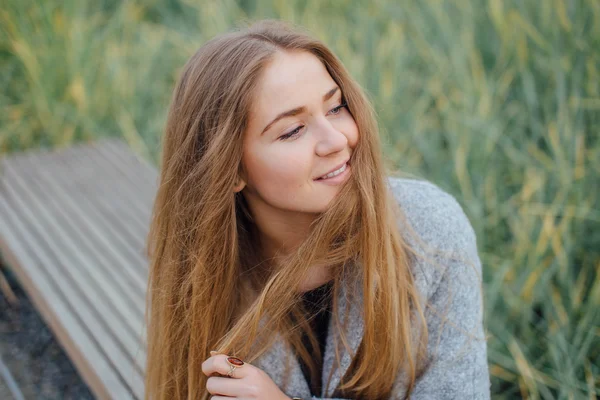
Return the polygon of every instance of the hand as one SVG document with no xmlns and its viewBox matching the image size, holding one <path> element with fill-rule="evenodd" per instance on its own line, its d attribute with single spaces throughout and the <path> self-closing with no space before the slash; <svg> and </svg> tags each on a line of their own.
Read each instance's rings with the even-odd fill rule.
<svg viewBox="0 0 600 400">
<path fill-rule="evenodd" d="M 250 364 L 246 363 L 234 369 L 232 378 L 227 376 L 230 370 L 230 365 L 227 361 L 228 356 L 211 352 L 211 357 L 204 361 L 202 365 L 202 371 L 208 378 L 206 386 L 208 392 L 215 396 L 210 399 L 219 400 L 230 399 L 249 400 L 258 399 L 291 400 L 278 387 L 264 371 Z"/>
</svg>

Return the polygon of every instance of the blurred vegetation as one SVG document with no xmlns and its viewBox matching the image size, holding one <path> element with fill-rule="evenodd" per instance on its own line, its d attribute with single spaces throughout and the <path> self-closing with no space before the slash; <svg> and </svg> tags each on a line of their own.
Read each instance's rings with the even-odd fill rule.
<svg viewBox="0 0 600 400">
<path fill-rule="evenodd" d="M 94 1 L 58 0 L 5 0 L 0 11 L 0 153 L 41 146 L 60 146 L 101 136 L 122 136 L 139 154 L 156 162 L 158 145 L 175 78 L 188 57 L 208 38 L 233 28 L 242 20 L 271 17 L 290 20 L 304 25 L 331 46 L 367 91 L 378 111 L 389 165 L 428 178 L 460 199 L 476 230 L 484 269 L 489 356 L 494 395 L 498 398 L 595 399 L 600 392 L 600 74 L 600 2 L 596 0 L 503 0 L 241 1 L 112 0 Z"/>
</svg>

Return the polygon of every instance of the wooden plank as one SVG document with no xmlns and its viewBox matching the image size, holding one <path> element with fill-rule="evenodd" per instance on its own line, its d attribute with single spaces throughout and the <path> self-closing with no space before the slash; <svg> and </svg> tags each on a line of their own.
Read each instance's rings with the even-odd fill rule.
<svg viewBox="0 0 600 400">
<path fill-rule="evenodd" d="M 157 192 L 159 181 L 159 174 L 156 168 L 140 156 L 133 152 L 124 141 L 110 138 L 99 140 L 96 145 L 109 150 L 120 165 L 125 167 L 122 171 L 127 173 L 128 169 L 126 167 L 132 165 L 136 165 L 140 166 L 142 171 L 144 171 L 140 176 L 139 182 L 144 182 L 145 185 L 149 185 L 151 192 Z"/>
<path fill-rule="evenodd" d="M 147 234 L 147 229 L 142 233 L 130 227 L 127 223 L 130 210 L 129 205 L 137 203 L 139 199 L 116 199 L 114 195 L 115 190 L 120 190 L 120 186 L 128 183 L 122 173 L 113 169 L 109 163 L 102 163 L 94 164 L 94 154 L 90 154 L 89 150 L 95 145 L 81 144 L 70 147 L 52 151 L 35 152 L 37 160 L 31 162 L 26 166 L 28 170 L 38 170 L 47 171 L 56 177 L 62 177 L 59 182 L 61 191 L 69 193 L 83 212 L 99 215 L 99 210 L 105 205 L 110 209 L 110 213 L 102 213 L 102 218 L 97 219 L 98 226 L 102 225 L 109 232 L 108 236 L 112 241 L 111 253 L 125 247 L 125 252 L 133 257 L 132 262 L 124 265 L 128 267 L 136 267 L 144 281 L 144 297 L 148 276 L 148 262 L 145 249 L 145 238 Z M 154 172 L 147 164 L 134 163 L 129 170 L 131 175 L 135 176 L 140 168 L 149 169 Z M 146 338 L 146 330 L 142 329 L 140 337 L 144 345 Z M 18 158 L 26 162 L 29 156 L 20 154 Z M 141 319 L 146 307 L 141 307 Z M 80 171 L 82 175 L 78 174 L 73 175 L 73 171 Z M 136 241 L 140 244 L 136 245 L 130 241 Z M 123 235 L 126 231 L 130 235 Z M 106 205 L 107 200 L 112 202 Z M 126 254 L 122 257 L 128 258 Z"/>
<path fill-rule="evenodd" d="M 72 152 L 77 161 L 82 163 L 85 162 L 88 168 L 106 168 L 107 179 L 98 184 L 94 183 L 94 188 L 103 192 L 104 194 L 111 193 L 111 196 L 95 196 L 107 201 L 111 201 L 114 208 L 127 206 L 127 213 L 122 217 L 129 218 L 128 221 L 134 222 L 127 231 L 132 236 L 132 243 L 138 244 L 140 253 L 145 255 L 145 242 L 150 223 L 150 217 L 152 204 L 154 200 L 155 193 L 144 195 L 142 191 L 132 189 L 134 185 L 135 174 L 140 173 L 139 166 L 130 165 L 129 170 L 129 174 L 134 176 L 128 176 L 119 172 L 110 161 L 104 159 L 101 153 L 102 149 L 86 148 L 76 152 Z M 143 269 L 147 272 L 147 266 Z M 110 175 L 111 181 L 107 180 Z M 146 192 L 150 193 L 147 187 Z M 118 192 L 118 197 L 114 195 Z M 110 169 L 107 165 L 111 165 Z"/>
<path fill-rule="evenodd" d="M 103 275 L 100 269 L 95 267 L 93 259 L 71 241 L 69 234 L 54 215 L 28 187 L 18 180 L 13 180 L 19 187 L 19 192 L 9 185 L 5 185 L 8 201 L 15 205 L 20 198 L 22 205 L 18 213 L 28 222 L 29 230 L 38 235 L 37 240 L 31 243 L 30 246 L 45 244 L 51 248 L 53 254 L 58 262 L 48 264 L 47 268 L 54 268 L 53 274 L 67 278 L 59 282 L 62 291 L 69 296 L 69 303 L 75 307 L 78 315 L 86 324 L 113 364 L 138 398 L 143 394 L 143 379 L 135 364 L 127 354 L 135 345 L 131 343 L 132 334 L 119 321 L 119 313 L 125 309 L 114 310 L 115 302 L 118 302 L 119 295 Z M 37 255 L 42 249 L 38 247 L 32 250 Z M 125 347 L 121 341 L 127 342 Z M 12 169 L 8 166 L 7 173 Z"/>
<path fill-rule="evenodd" d="M 131 250 L 143 259 L 143 263 L 136 262 L 132 264 L 137 268 L 147 284 L 148 274 L 148 260 L 146 254 L 146 242 L 150 221 L 150 210 L 154 200 L 155 192 L 150 196 L 141 196 L 140 192 L 133 191 L 131 181 L 135 179 L 136 174 L 140 173 L 140 168 L 148 168 L 145 166 L 132 164 L 128 170 L 131 176 L 127 176 L 113 168 L 113 164 L 107 160 L 102 158 L 99 152 L 105 150 L 101 148 L 96 148 L 88 147 L 74 150 L 60 159 L 65 162 L 84 163 L 87 169 L 106 169 L 106 178 L 99 182 L 96 181 L 82 184 L 87 187 L 85 197 L 90 199 L 94 206 L 103 209 L 109 208 L 115 210 L 111 224 L 118 228 Z M 145 216 L 141 216 L 141 208 L 146 209 Z M 142 204 L 145 197 L 146 204 Z M 69 157 L 75 157 L 71 161 Z M 118 197 L 114 194 L 118 192 Z"/>
<path fill-rule="evenodd" d="M 90 327 L 81 320 L 57 284 L 60 275 L 49 273 L 45 267 L 56 262 L 46 249 L 42 248 L 33 249 L 24 247 L 26 243 L 36 243 L 37 239 L 31 233 L 16 217 L 17 211 L 8 206 L 0 187 L 0 219 L 3 223 L 0 227 L 0 249 L 34 304 L 69 356 L 86 383 L 99 399 L 133 399 L 132 393 L 116 372 L 116 369 L 105 356 L 99 344 L 90 331 Z"/>
<path fill-rule="evenodd" d="M 38 239 L 45 238 L 47 243 L 33 242 L 32 254 L 36 256 L 40 245 L 46 245 L 48 253 L 62 263 L 58 268 L 63 268 L 76 259 L 78 268 L 87 266 L 83 261 L 86 250 L 99 259 L 103 256 L 96 248 L 109 249 L 113 263 L 104 262 L 103 268 L 107 269 L 118 264 L 128 267 L 134 266 L 140 275 L 125 271 L 130 282 L 136 282 L 144 297 L 148 270 L 145 252 L 145 244 L 151 209 L 156 191 L 158 176 L 155 169 L 132 153 L 122 141 L 109 139 L 90 144 L 82 144 L 63 149 L 50 151 L 42 150 L 35 153 L 11 155 L 10 164 L 14 164 L 12 186 L 8 198 L 15 200 L 15 193 L 27 203 L 18 207 L 27 214 L 32 205 L 37 206 L 36 217 L 40 211 L 39 206 L 48 208 L 43 218 L 44 226 L 33 233 Z M 131 391 L 137 392 L 136 397 L 143 396 L 143 370 L 145 366 L 145 329 L 139 330 L 138 352 L 127 351 L 127 340 L 114 332 L 122 328 L 107 328 L 107 322 L 120 312 L 112 305 L 97 301 L 103 293 L 95 293 L 93 287 L 85 285 L 84 280 L 99 277 L 93 270 L 72 268 L 64 274 L 72 288 L 69 300 L 87 296 L 92 299 L 82 306 L 78 305 L 78 311 L 88 306 L 88 312 L 95 315 L 98 324 L 103 325 L 106 331 L 100 333 L 111 338 L 92 337 L 92 340 L 101 340 L 104 346 L 110 341 L 122 351 L 122 355 L 106 354 L 108 362 L 119 374 L 123 374 L 123 367 L 119 368 L 115 358 L 122 357 L 133 359 L 133 369 L 137 369 L 141 376 L 133 377 L 119 377 Z M 78 254 L 77 247 L 52 251 L 48 249 L 60 246 L 64 241 L 54 242 L 47 236 L 53 234 L 52 229 L 58 229 L 58 236 L 68 234 L 84 249 Z M 144 307 L 131 303 L 132 309 L 139 309 L 142 328 Z M 129 347 L 135 347 L 135 340 L 129 340 Z M 38 198 L 27 199 L 34 192 Z M 24 224 L 33 222 L 30 215 Z M 135 390 L 136 380 L 141 389 Z M 81 225 L 91 227 L 87 232 Z M 117 189 L 120 196 L 116 198 L 114 194 Z M 122 321 L 131 322 L 121 315 Z M 112 312 L 111 318 L 102 320 Z M 93 239 L 85 240 L 87 234 Z M 8 172 L 11 176 L 11 165 Z"/>
<path fill-rule="evenodd" d="M 96 241 L 88 246 L 111 250 L 107 254 L 112 258 L 111 263 L 106 267 L 111 269 L 113 278 L 118 279 L 121 272 L 136 280 L 135 290 L 140 294 L 140 302 L 134 305 L 132 311 L 139 313 L 139 326 L 143 326 L 140 332 L 136 332 L 136 337 L 145 345 L 146 333 L 143 318 L 148 269 L 148 261 L 144 253 L 141 242 L 138 246 L 130 244 L 123 233 L 128 227 L 125 221 L 129 210 L 126 206 L 119 209 L 107 209 L 94 191 L 74 191 L 65 181 L 72 183 L 82 178 L 76 172 L 68 175 L 63 171 L 56 169 L 54 164 L 58 162 L 65 162 L 69 165 L 64 171 L 81 171 L 85 167 L 76 160 L 71 160 L 69 155 L 62 151 L 59 158 L 53 154 L 42 158 L 32 154 L 20 160 L 21 164 L 14 165 L 17 169 L 31 171 L 30 165 L 43 165 L 44 169 L 31 177 L 38 185 L 46 187 L 44 194 L 50 196 L 66 206 L 70 213 L 76 214 L 84 221 L 83 225 L 90 226 L 92 231 L 99 230 L 101 236 L 94 236 Z M 115 188 L 100 188 L 109 195 Z M 139 357 L 140 362 L 145 363 L 145 353 Z M 87 180 L 92 187 L 98 189 L 92 180 Z M 60 181 L 54 178 L 60 176 Z M 29 161 L 31 164 L 22 164 Z"/>
<path fill-rule="evenodd" d="M 148 170 L 147 166 L 141 164 L 134 154 L 129 151 L 125 152 L 128 156 L 121 154 L 127 149 L 123 149 L 124 144 L 117 145 L 112 141 L 108 140 L 92 146 L 88 149 L 90 154 L 96 153 L 102 165 L 110 164 L 122 179 L 127 179 L 131 184 L 124 188 L 126 192 L 138 199 L 136 203 L 140 212 L 143 217 L 144 226 L 148 225 L 152 206 L 156 192 L 157 186 L 151 182 L 151 178 L 152 170 Z"/>
<path fill-rule="evenodd" d="M 43 195 L 60 202 L 66 219 L 71 219 L 73 225 L 78 227 L 94 241 L 90 246 L 92 252 L 99 252 L 98 260 L 104 264 L 114 277 L 121 276 L 124 280 L 120 284 L 123 291 L 128 293 L 133 309 L 139 312 L 139 307 L 143 307 L 147 282 L 147 259 L 142 257 L 142 249 L 132 250 L 123 239 L 123 235 L 116 233 L 116 229 L 109 224 L 109 220 L 125 220 L 129 211 L 127 205 L 110 209 L 106 207 L 100 196 L 93 192 L 69 190 L 66 181 L 76 181 L 80 179 L 79 173 L 86 168 L 80 164 L 70 163 L 71 170 L 70 174 L 63 173 L 55 168 L 55 164 L 64 158 L 52 157 L 43 158 L 36 154 L 30 154 L 18 163 L 12 164 L 29 182 L 36 182 L 34 187 L 38 188 L 44 187 Z M 30 165 L 43 164 L 45 168 L 32 173 Z M 111 196 L 110 188 L 105 194 Z M 102 249 L 111 250 L 103 253 Z M 117 250 L 125 248 L 125 252 Z"/>
<path fill-rule="evenodd" d="M 118 210 L 126 207 L 127 212 L 118 214 L 128 222 L 125 229 L 132 243 L 139 243 L 138 253 L 145 257 L 145 240 L 149 229 L 151 209 L 155 193 L 144 195 L 143 192 L 134 188 L 135 174 L 140 173 L 139 166 L 131 165 L 128 170 L 129 176 L 116 169 L 112 162 L 105 159 L 99 151 L 105 151 L 101 148 L 97 149 L 90 146 L 73 147 L 63 152 L 57 162 L 63 164 L 62 169 L 57 165 L 57 174 L 63 175 L 74 168 L 81 169 L 77 182 L 77 191 L 81 200 L 101 202 L 107 208 Z M 144 275 L 147 276 L 147 263 L 143 270 Z M 150 193 L 147 187 L 146 192 Z"/>
<path fill-rule="evenodd" d="M 60 235 L 63 240 L 62 244 L 69 246 L 80 255 L 79 263 L 84 262 L 91 272 L 91 276 L 115 304 L 120 304 L 121 319 L 138 335 L 142 324 L 143 316 L 140 312 L 144 308 L 143 281 L 140 288 L 127 285 L 122 273 L 126 268 L 127 261 L 116 257 L 116 252 L 112 251 L 110 244 L 105 234 L 98 229 L 95 221 L 90 220 L 89 216 L 81 213 L 76 203 L 53 185 L 53 176 L 45 171 L 38 171 L 38 176 L 30 176 L 27 165 L 22 163 L 28 159 L 24 157 L 19 164 L 14 163 L 6 166 L 5 183 L 8 191 L 15 190 L 15 196 L 20 194 L 22 198 L 29 198 L 30 202 L 25 207 L 32 207 L 34 203 L 38 205 L 38 213 L 42 210 L 50 222 L 49 231 Z M 78 263 L 73 263 L 65 266 L 78 268 Z M 38 219 L 38 226 L 44 220 Z"/>
<path fill-rule="evenodd" d="M 79 178 L 64 181 L 65 187 L 77 193 L 81 193 L 85 198 L 100 197 L 113 207 L 119 207 L 126 205 L 129 209 L 128 215 L 133 218 L 136 226 L 143 231 L 147 231 L 150 219 L 150 214 L 154 193 L 147 187 L 142 190 L 137 188 L 137 174 L 141 173 L 137 166 L 130 165 L 124 173 L 100 153 L 93 144 L 77 144 L 67 148 L 58 150 L 54 152 L 46 153 L 39 152 L 40 158 L 48 162 L 57 161 L 56 167 L 58 175 L 72 175 L 75 168 L 80 169 Z M 107 192 L 102 187 L 119 188 L 117 192 L 113 191 Z M 32 168 L 45 168 L 41 165 L 33 165 Z M 99 151 L 105 151 L 103 147 Z"/>
<path fill-rule="evenodd" d="M 3 361 L 1 356 L 0 359 L 0 389 L 5 387 L 10 394 L 5 392 L 3 395 L 5 399 L 9 397 L 13 400 L 25 400 L 23 395 L 19 387 L 10 370 Z M 3 390 L 0 390 L 0 394 L 2 394 Z"/>
<path fill-rule="evenodd" d="M 135 225 L 131 224 L 131 233 L 135 232 L 133 238 L 139 249 L 145 255 L 146 238 L 149 230 L 151 219 L 151 210 L 156 193 L 148 187 L 142 190 L 137 188 L 135 182 L 137 178 L 136 175 L 141 173 L 140 167 L 133 165 L 129 166 L 129 176 L 121 173 L 116 169 L 115 165 L 111 164 L 113 168 L 116 177 L 112 184 L 114 189 L 118 191 L 120 199 L 130 208 L 129 213 L 132 219 L 135 219 Z M 87 152 L 78 154 L 79 158 L 89 154 L 90 161 L 99 166 L 111 162 L 104 158 L 105 155 L 97 149 L 91 147 Z M 147 264 L 145 270 L 147 272 Z"/>
</svg>

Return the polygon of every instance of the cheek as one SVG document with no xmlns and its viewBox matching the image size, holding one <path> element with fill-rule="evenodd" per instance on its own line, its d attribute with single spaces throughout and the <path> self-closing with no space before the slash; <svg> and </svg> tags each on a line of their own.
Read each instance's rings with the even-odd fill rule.
<svg viewBox="0 0 600 400">
<path fill-rule="evenodd" d="M 282 146 L 273 146 L 267 151 L 257 151 L 247 155 L 247 171 L 250 184 L 254 186 L 260 191 L 279 191 L 284 188 L 292 188 L 301 186 L 307 182 L 307 179 L 311 179 L 310 174 L 311 160 L 307 152 L 303 150 L 301 146 L 290 143 L 282 143 Z"/>
</svg>

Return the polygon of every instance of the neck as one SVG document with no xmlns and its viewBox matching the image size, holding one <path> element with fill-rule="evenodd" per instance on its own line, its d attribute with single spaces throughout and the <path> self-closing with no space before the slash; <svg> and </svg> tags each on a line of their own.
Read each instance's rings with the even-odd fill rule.
<svg viewBox="0 0 600 400">
<path fill-rule="evenodd" d="M 296 250 L 308 236 L 310 231 L 311 225 L 317 216 L 315 214 L 292 212 L 282 210 L 264 209 L 258 204 L 249 204 L 253 219 L 259 235 L 260 241 L 261 252 L 264 259 L 272 260 L 272 265 L 277 266 L 278 262 Z M 304 292 L 320 286 L 330 281 L 333 277 L 330 267 L 320 265 L 311 267 L 306 278 L 298 287 L 298 291 Z"/>
<path fill-rule="evenodd" d="M 317 266 L 311 268 L 308 275 L 307 279 L 298 286 L 298 291 L 305 292 L 316 288 L 325 284 L 333 279 L 333 275 L 330 267 Z"/>
<path fill-rule="evenodd" d="M 277 209 L 273 208 L 262 202 L 254 201 L 248 203 L 248 204 L 253 221 L 257 230 L 260 241 L 262 255 L 268 259 L 276 259 L 287 256 L 296 250 L 308 236 L 310 232 L 311 226 L 317 216 L 316 214 Z"/>
</svg>

